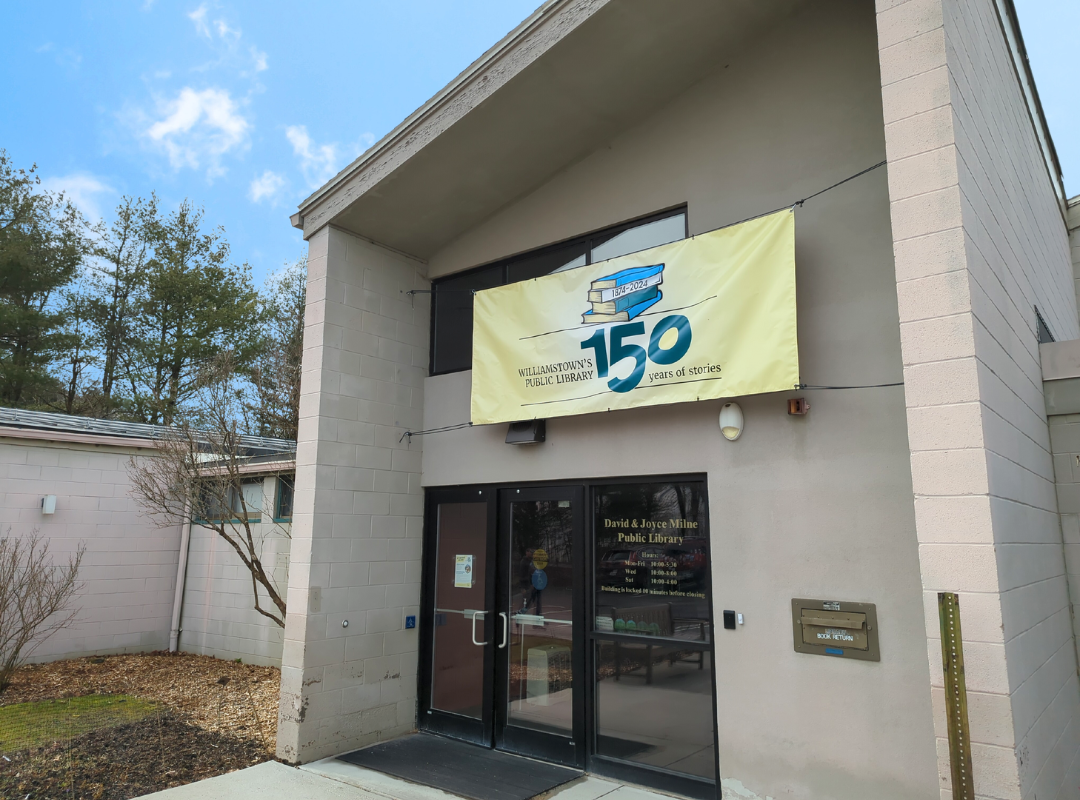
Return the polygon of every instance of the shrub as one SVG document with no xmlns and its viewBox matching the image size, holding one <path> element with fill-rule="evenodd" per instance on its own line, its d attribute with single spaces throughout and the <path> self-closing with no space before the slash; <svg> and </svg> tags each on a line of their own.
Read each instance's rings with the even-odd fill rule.
<svg viewBox="0 0 1080 800">
<path fill-rule="evenodd" d="M 81 587 L 78 581 L 78 573 L 86 546 L 81 544 L 65 566 L 54 565 L 49 550 L 49 544 L 35 531 L 28 537 L 14 538 L 9 531 L 0 538 L 0 695 L 9 687 L 14 670 L 26 660 L 38 646 L 56 632 L 71 625 L 79 609 L 71 609 L 72 600 Z"/>
</svg>

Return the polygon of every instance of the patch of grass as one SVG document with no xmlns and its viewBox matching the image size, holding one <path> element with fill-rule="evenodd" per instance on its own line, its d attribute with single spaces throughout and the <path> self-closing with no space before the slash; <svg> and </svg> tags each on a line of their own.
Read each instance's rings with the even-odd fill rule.
<svg viewBox="0 0 1080 800">
<path fill-rule="evenodd" d="M 0 707 L 0 753 L 9 753 L 43 746 L 55 741 L 67 739 L 99 729 L 137 721 L 157 711 L 159 707 L 155 704 L 129 695 L 90 695 L 82 697 L 24 703 Z"/>
<path fill-rule="evenodd" d="M 9 762 L 0 757 L 0 798 L 18 800 L 28 797 L 32 800 L 128 800 L 175 786 L 223 774 L 269 760 L 270 756 L 260 741 L 202 730 L 166 708 L 140 721 L 98 729 L 66 741 L 11 754 Z"/>
</svg>

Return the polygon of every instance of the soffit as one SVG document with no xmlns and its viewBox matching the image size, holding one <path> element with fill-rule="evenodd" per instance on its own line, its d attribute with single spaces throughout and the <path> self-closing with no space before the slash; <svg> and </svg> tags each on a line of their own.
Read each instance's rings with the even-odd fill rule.
<svg viewBox="0 0 1080 800">
<path fill-rule="evenodd" d="M 305 237 L 329 223 L 424 260 L 454 238 L 656 110 L 717 67 L 759 33 L 785 16 L 805 0 L 679 0 L 675 4 L 653 0 L 595 1 L 549 5 L 550 12 L 578 16 L 547 22 L 564 27 L 556 37 L 537 24 L 489 52 L 490 63 L 478 62 L 412 118 L 301 206 Z M 515 48 L 530 48 L 530 36 L 542 36 L 548 48 L 538 56 L 533 51 L 517 71 L 507 77 Z M 486 95 L 482 86 L 490 79 L 500 86 Z M 425 137 L 423 126 L 443 126 Z M 447 126 L 446 114 L 456 112 L 456 118 Z"/>
</svg>

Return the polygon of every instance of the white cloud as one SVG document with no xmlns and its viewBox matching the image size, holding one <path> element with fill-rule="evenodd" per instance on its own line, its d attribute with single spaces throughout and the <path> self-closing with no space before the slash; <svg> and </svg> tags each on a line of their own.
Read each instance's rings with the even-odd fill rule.
<svg viewBox="0 0 1080 800">
<path fill-rule="evenodd" d="M 241 35 L 241 30 L 230 27 L 224 20 L 219 18 L 214 21 L 214 25 L 220 38 L 225 39 L 239 39 Z"/>
<path fill-rule="evenodd" d="M 362 133 L 355 142 L 342 148 L 335 142 L 319 145 L 315 145 L 304 125 L 287 126 L 285 133 L 299 161 L 299 166 L 309 187 L 313 189 L 323 185 L 341 169 L 340 161 L 356 158 L 369 149 L 375 142 L 375 136 L 369 132 Z"/>
<path fill-rule="evenodd" d="M 250 57 L 251 65 L 250 70 L 245 68 L 240 73 L 241 77 L 251 77 L 268 68 L 267 54 L 259 50 L 254 46 L 249 46 L 245 52 L 241 47 L 242 30 L 229 24 L 223 17 L 217 17 L 211 20 L 208 6 L 205 2 L 186 16 L 194 23 L 197 34 L 209 40 L 214 49 L 218 51 L 219 57 L 216 61 L 194 68 L 201 71 L 245 61 Z"/>
<path fill-rule="evenodd" d="M 370 149 L 375 141 L 375 135 L 369 132 L 365 132 L 358 138 L 355 149 L 355 155 L 358 156 Z"/>
<path fill-rule="evenodd" d="M 316 188 L 322 185 L 338 171 L 338 147 L 336 143 L 315 146 L 312 141 L 304 125 L 290 126 L 286 129 L 286 135 L 300 163 L 300 167 L 310 188 Z"/>
<path fill-rule="evenodd" d="M 206 164 L 209 178 L 222 174 L 221 157 L 232 151 L 246 148 L 251 124 L 243 117 L 228 90 L 217 88 L 209 88 L 199 91 L 185 86 L 175 99 L 158 103 L 159 119 L 146 127 L 141 133 L 154 146 L 165 151 L 174 170 L 186 167 L 197 169 Z"/>
<path fill-rule="evenodd" d="M 249 186 L 249 197 L 253 202 L 258 203 L 267 198 L 273 203 L 285 183 L 285 179 L 280 175 L 269 170 L 265 170 L 261 176 L 255 178 Z"/>
<path fill-rule="evenodd" d="M 62 192 L 90 221 L 95 222 L 103 218 L 98 196 L 115 194 L 115 189 L 91 173 L 80 171 L 63 176 L 55 176 L 43 178 L 41 184 L 42 188 L 54 192 Z"/>
<path fill-rule="evenodd" d="M 66 48 L 56 56 L 56 63 L 61 66 L 73 71 L 80 67 L 82 60 L 82 55 L 70 48 Z"/>
<path fill-rule="evenodd" d="M 254 65 L 254 71 L 257 73 L 268 69 L 268 65 L 267 54 L 258 50 L 255 46 L 250 47 L 250 52 Z"/>
<path fill-rule="evenodd" d="M 81 54 L 73 49 L 68 47 L 58 51 L 56 45 L 52 42 L 48 42 L 34 49 L 39 54 L 55 53 L 53 59 L 56 64 L 72 72 L 78 70 L 83 60 Z"/>
<path fill-rule="evenodd" d="M 195 25 L 197 33 L 207 38 L 211 38 L 211 32 L 208 24 L 207 17 L 208 10 L 206 4 L 204 3 L 196 9 L 188 14 L 189 19 L 191 19 Z"/>
</svg>

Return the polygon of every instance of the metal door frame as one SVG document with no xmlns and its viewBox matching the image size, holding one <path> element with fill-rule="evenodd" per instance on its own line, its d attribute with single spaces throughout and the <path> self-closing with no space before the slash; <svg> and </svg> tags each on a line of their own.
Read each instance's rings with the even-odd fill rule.
<svg viewBox="0 0 1080 800">
<path fill-rule="evenodd" d="M 703 482 L 710 527 L 709 568 L 713 568 L 713 518 L 707 473 L 683 474 L 636 475 L 605 478 L 474 485 L 426 489 L 422 563 L 423 569 L 420 626 L 418 728 L 493 748 L 495 743 L 495 646 L 488 646 L 485 656 L 485 689 L 483 719 L 479 725 L 465 717 L 430 709 L 435 573 L 432 568 L 436 552 L 437 523 L 435 511 L 442 502 L 474 502 L 480 497 L 488 504 L 487 609 L 497 609 L 495 591 L 501 579 L 495 574 L 499 537 L 503 535 L 501 495 L 514 490 L 581 491 L 578 507 L 582 516 L 580 535 L 575 543 L 575 564 L 581 564 L 574 575 L 575 636 L 587 636 L 585 621 L 589 620 L 595 599 L 593 507 L 596 488 L 607 485 L 674 482 Z M 597 755 L 591 738 L 595 735 L 594 665 L 589 637 L 580 648 L 575 637 L 574 677 L 575 685 L 575 765 L 592 773 L 704 800 L 719 798 L 719 777 L 714 781 Z M 720 668 L 716 658 L 715 588 L 710 580 L 709 607 L 712 622 L 711 651 L 713 730 L 716 753 L 715 775 L 719 776 L 718 698 L 716 688 Z M 494 642 L 497 614 L 485 615 L 485 642 Z M 578 685 L 584 690 L 582 713 L 578 714 Z M 532 754 L 539 759 L 548 758 L 542 754 Z"/>
<path fill-rule="evenodd" d="M 423 540 L 423 573 L 419 619 L 418 728 L 488 747 L 492 747 L 494 698 L 491 690 L 494 672 L 494 649 L 491 645 L 495 631 L 494 614 L 485 614 L 483 629 L 484 655 L 484 688 L 482 718 L 478 720 L 458 714 L 431 708 L 431 696 L 434 646 L 436 569 L 438 525 L 437 510 L 442 503 L 484 503 L 487 507 L 487 531 L 485 573 L 485 610 L 495 608 L 497 520 L 496 490 L 489 486 L 475 486 L 470 488 L 430 489 L 426 492 Z"/>
<path fill-rule="evenodd" d="M 717 683 L 719 672 L 716 656 L 716 618 L 714 604 L 715 588 L 713 578 L 713 520 L 707 473 L 689 473 L 603 478 L 586 481 L 587 499 L 589 506 L 587 525 L 588 546 L 584 563 L 589 620 L 594 612 L 596 593 L 595 532 L 594 523 L 597 489 L 609 486 L 668 483 L 701 483 L 703 487 L 709 528 L 709 581 L 708 604 L 711 628 L 710 642 L 700 649 L 709 653 L 712 689 L 712 721 L 714 748 L 714 773 L 717 777 L 713 780 L 596 754 L 594 739 L 598 735 L 596 694 L 594 641 L 612 636 L 598 634 L 589 627 L 587 637 L 587 706 L 590 724 L 586 769 L 591 774 L 623 781 L 698 800 L 720 800 L 719 717 Z"/>
<path fill-rule="evenodd" d="M 573 726 L 569 742 L 565 737 L 510 725 L 507 720 L 507 683 L 500 679 L 507 674 L 510 650 L 496 647 L 494 681 L 495 712 L 494 721 L 495 747 L 501 750 L 584 769 L 586 756 L 586 698 L 585 619 L 585 571 L 577 566 L 573 571 L 572 590 L 572 680 Z M 583 565 L 585 554 L 585 486 L 578 484 L 553 485 L 504 488 L 499 489 L 499 537 L 496 606 L 495 616 L 500 624 L 505 623 L 501 615 L 510 612 L 510 584 L 513 577 L 513 566 L 510 561 L 511 549 L 511 507 L 513 502 L 545 500 L 570 500 L 572 512 L 572 564 Z"/>
</svg>

